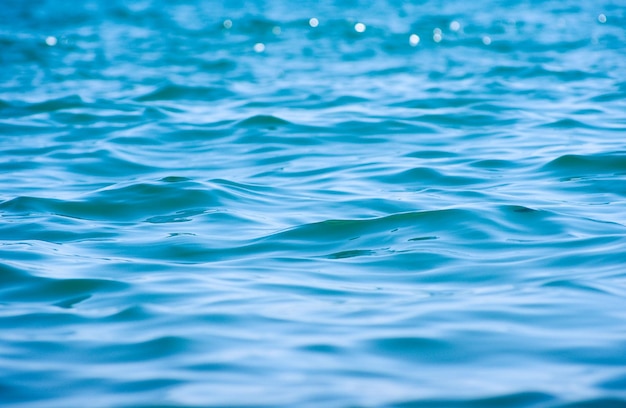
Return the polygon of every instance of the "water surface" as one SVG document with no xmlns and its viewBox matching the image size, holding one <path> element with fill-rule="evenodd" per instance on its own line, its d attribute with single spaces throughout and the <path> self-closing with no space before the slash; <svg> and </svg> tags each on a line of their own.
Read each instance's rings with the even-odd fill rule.
<svg viewBox="0 0 626 408">
<path fill-rule="evenodd" d="M 6 407 L 118 406 L 555 407 L 626 407 L 626 117 L 626 7 L 619 1 L 426 2 L 376 1 L 234 1 L 229 3 L 157 0 L 66 3 L 53 1 L 6 1 L 0 19 L 0 361 L 0 399 Z"/>
</svg>

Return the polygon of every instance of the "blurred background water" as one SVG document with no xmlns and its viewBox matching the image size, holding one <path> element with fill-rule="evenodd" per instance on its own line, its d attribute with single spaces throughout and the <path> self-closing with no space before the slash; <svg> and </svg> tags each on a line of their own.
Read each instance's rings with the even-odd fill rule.
<svg viewBox="0 0 626 408">
<path fill-rule="evenodd" d="M 9 407 L 170 406 L 623 407 L 626 403 L 626 7 L 622 1 L 267 1 L 121 0 L 73 2 L 3 0 L 0 21 L 0 405 Z"/>
</svg>

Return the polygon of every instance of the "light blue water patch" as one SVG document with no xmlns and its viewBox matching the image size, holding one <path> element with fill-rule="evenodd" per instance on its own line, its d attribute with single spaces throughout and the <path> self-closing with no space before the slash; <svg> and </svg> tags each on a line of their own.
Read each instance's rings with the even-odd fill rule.
<svg viewBox="0 0 626 408">
<path fill-rule="evenodd" d="M 620 2 L 504 2 L 302 1 L 169 2 L 165 1 L 10 2 L 0 12 L 0 376 L 0 405 L 9 407 L 280 406 L 383 407 L 626 407 L 626 142 L 626 7 Z"/>
</svg>

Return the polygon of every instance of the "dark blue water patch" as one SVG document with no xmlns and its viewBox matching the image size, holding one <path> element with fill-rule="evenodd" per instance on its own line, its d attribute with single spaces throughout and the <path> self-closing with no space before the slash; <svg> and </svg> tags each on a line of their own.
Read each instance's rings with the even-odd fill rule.
<svg viewBox="0 0 626 408">
<path fill-rule="evenodd" d="M 488 159 L 484 160 L 479 160 L 471 164 L 474 167 L 487 169 L 495 171 L 507 169 L 512 169 L 521 167 L 520 163 L 513 161 L 494 159 Z"/>
<path fill-rule="evenodd" d="M 624 101 L 624 97 L 626 94 L 624 91 L 620 91 L 622 92 L 613 92 L 603 93 L 599 95 L 595 95 L 589 99 L 592 102 L 606 103 L 609 102 L 622 102 Z"/>
<path fill-rule="evenodd" d="M 270 129 L 275 129 L 280 126 L 288 125 L 292 124 L 290 122 L 275 116 L 267 115 L 259 115 L 247 118 L 239 122 L 239 126 L 248 127 L 256 127 Z"/>
<path fill-rule="evenodd" d="M 424 159 L 440 159 L 445 158 L 458 157 L 458 154 L 451 151 L 427 150 L 421 150 L 413 152 L 407 154 L 407 157 L 412 157 Z"/>
<path fill-rule="evenodd" d="M 426 98 L 408 101 L 400 103 L 399 106 L 415 109 L 428 110 L 443 108 L 449 109 L 450 108 L 472 107 L 480 103 L 486 102 L 486 99 L 476 98 L 463 98 L 441 97 L 434 97 L 430 98 Z"/>
<path fill-rule="evenodd" d="M 562 119 L 549 123 L 541 125 L 539 126 L 546 128 L 565 129 L 569 131 L 576 129 L 583 129 L 596 128 L 596 127 L 586 123 L 577 120 L 571 119 Z"/>
<path fill-rule="evenodd" d="M 29 284 L 38 279 L 31 275 L 28 270 L 23 270 L 15 266 L 8 265 L 4 264 L 0 264 L 1 277 L 2 283 L 8 287 L 11 285 Z"/>
<path fill-rule="evenodd" d="M 465 400 L 443 399 L 439 400 L 427 399 L 395 403 L 391 406 L 401 408 L 413 408 L 425 406 L 438 407 L 465 407 L 469 408 L 476 407 L 500 407 L 504 406 L 511 407 L 527 407 L 550 406 L 557 400 L 553 395 L 539 392 L 524 392 L 519 393 L 494 397 Z"/>
<path fill-rule="evenodd" d="M 226 98 L 232 96 L 232 93 L 226 89 L 213 87 L 193 87 L 171 84 L 160 86 L 157 90 L 135 98 L 139 102 L 165 101 L 170 100 L 182 101 L 187 100 L 191 100 L 211 102 L 220 99 Z"/>
<path fill-rule="evenodd" d="M 555 159 L 546 165 L 544 168 L 558 175 L 579 176 L 607 174 L 616 175 L 622 175 L 626 170 L 626 156 L 621 152 L 607 152 L 607 153 L 588 155 L 565 155 Z"/>
<path fill-rule="evenodd" d="M 345 251 L 338 252 L 328 255 L 329 260 L 330 259 L 339 259 L 352 258 L 362 256 L 369 256 L 374 255 L 377 253 L 375 251 L 369 250 L 347 250 Z"/>
<path fill-rule="evenodd" d="M 18 102 L 2 102 L 5 104 L 0 112 L 7 117 L 11 117 L 31 115 L 41 113 L 48 113 L 62 110 L 83 108 L 88 106 L 79 95 L 70 95 L 64 97 L 32 103 Z"/>
<path fill-rule="evenodd" d="M 590 408 L 596 406 L 601 406 L 612 407 L 616 408 L 623 407 L 626 402 L 623 398 L 616 397 L 614 398 L 596 398 L 590 399 L 583 401 L 566 403 L 560 406 L 566 408 Z"/>
<path fill-rule="evenodd" d="M 11 236 L 13 240 L 22 241 L 37 240 L 54 243 L 59 243 L 77 241 L 110 239 L 118 235 L 114 232 L 105 230 L 94 230 L 91 225 L 77 218 L 54 214 L 41 214 L 37 219 L 33 216 L 28 216 L 35 222 L 25 222 L 22 220 L 23 214 L 12 217 L 5 217 L 5 225 L 0 228 L 3 234 L 7 236 Z"/>
<path fill-rule="evenodd" d="M 113 281 L 89 279 L 72 279 L 52 280 L 41 278 L 37 284 L 31 284 L 26 288 L 17 287 L 7 291 L 3 291 L 3 296 L 7 301 L 32 302 L 43 302 L 52 300 L 55 305 L 61 307 L 68 308 L 72 305 L 87 299 L 95 293 L 100 293 L 115 290 L 122 290 L 127 286 L 122 283 Z"/>
<path fill-rule="evenodd" d="M 402 185 L 410 188 L 415 184 L 419 185 L 436 186 L 440 185 L 451 186 L 464 186 L 483 182 L 483 179 L 459 176 L 455 176 L 442 174 L 432 168 L 424 167 L 418 167 L 396 174 L 379 178 L 383 181 L 390 184 L 402 184 Z"/>
</svg>

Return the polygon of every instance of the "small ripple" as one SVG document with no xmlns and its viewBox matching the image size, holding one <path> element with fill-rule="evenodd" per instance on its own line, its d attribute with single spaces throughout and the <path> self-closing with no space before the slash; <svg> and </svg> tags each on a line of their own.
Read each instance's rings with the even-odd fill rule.
<svg viewBox="0 0 626 408">
<path fill-rule="evenodd" d="M 473 98 L 459 97 L 455 98 L 441 97 L 431 97 L 433 98 L 416 99 L 414 100 L 404 101 L 400 103 L 393 104 L 390 106 L 399 106 L 414 109 L 431 110 L 467 107 L 471 107 L 477 104 L 483 103 L 488 101 L 488 99 L 480 98 Z"/>
<path fill-rule="evenodd" d="M 493 77 L 503 76 L 509 78 L 517 78 L 521 79 L 528 78 L 536 78 L 547 77 L 556 79 L 564 82 L 583 81 L 590 78 L 599 77 L 604 77 L 605 74 L 589 72 L 575 69 L 569 70 L 559 70 L 550 68 L 540 65 L 528 66 L 530 65 L 511 66 L 495 65 L 487 75 Z M 566 45 L 560 44 L 565 48 L 570 46 L 574 49 L 587 44 L 583 42 Z"/>
<path fill-rule="evenodd" d="M 103 344 L 93 348 L 95 360 L 99 360 L 105 362 L 120 362 L 129 363 L 143 361 L 151 361 L 174 356 L 186 351 L 190 351 L 193 347 L 193 342 L 185 337 L 169 335 L 139 342 L 117 342 L 114 344 Z"/>
<path fill-rule="evenodd" d="M 398 173 L 390 175 L 379 176 L 378 179 L 390 184 L 399 184 L 405 186 L 411 186 L 413 189 L 415 185 L 432 186 L 463 186 L 477 184 L 484 182 L 484 179 L 474 177 L 446 175 L 430 167 L 420 167 L 402 171 Z"/>
<path fill-rule="evenodd" d="M 492 170 L 501 170 L 518 168 L 522 167 L 522 163 L 515 161 L 510 160 L 492 159 L 486 159 L 482 160 L 478 160 L 469 164 L 473 167 Z"/>
<path fill-rule="evenodd" d="M 139 102 L 170 101 L 196 101 L 209 102 L 230 97 L 234 94 L 225 88 L 196 86 L 188 86 L 173 84 L 166 84 L 146 94 L 133 98 Z"/>
<path fill-rule="evenodd" d="M 545 124 L 539 125 L 539 127 L 547 128 L 562 129 L 598 129 L 598 127 L 573 119 L 568 118 L 566 119 L 562 119 L 552 122 Z"/>
<path fill-rule="evenodd" d="M 39 278 L 33 275 L 26 270 L 13 266 L 4 264 L 0 264 L 0 281 L 5 288 L 12 285 L 16 285 L 31 284 L 39 279 Z"/>
<path fill-rule="evenodd" d="M 192 182 L 171 183 L 167 182 L 160 183 L 138 183 L 127 185 L 117 185 L 96 191 L 78 200 L 65 200 L 41 197 L 22 196 L 0 203 L 0 209 L 16 214 L 55 214 L 79 219 L 121 221 L 125 220 L 144 220 L 151 217 L 158 217 L 167 214 L 175 213 L 173 217 L 186 217 L 199 214 L 206 209 L 222 206 L 220 197 L 224 196 L 219 190 L 207 188 L 201 184 Z"/>
<path fill-rule="evenodd" d="M 589 292 L 597 294 L 604 294 L 622 297 L 626 295 L 626 291 L 619 287 L 609 286 L 603 285 L 597 282 L 591 281 L 586 281 L 578 279 L 554 279 L 546 282 L 541 286 L 552 288 L 557 288 L 565 291 L 580 292 Z"/>
<path fill-rule="evenodd" d="M 49 113 L 64 110 L 84 108 L 90 106 L 78 95 L 69 95 L 64 97 L 49 99 L 44 101 L 31 103 L 19 102 L 14 102 L 10 104 L 7 103 L 7 107 L 10 107 L 14 110 L 11 112 L 12 116 L 22 116 L 43 113 Z"/>
<path fill-rule="evenodd" d="M 287 125 L 291 125 L 291 122 L 272 115 L 257 115 L 250 117 L 243 120 L 238 123 L 239 126 L 250 127 L 257 127 L 274 128 Z"/>
<path fill-rule="evenodd" d="M 420 399 L 409 401 L 395 403 L 389 406 L 396 408 L 407 408 L 430 407 L 436 408 L 440 407 L 487 408 L 491 407 L 494 408 L 500 407 L 521 408 L 547 406 L 546 404 L 552 405 L 558 400 L 556 396 L 546 393 L 528 391 L 526 392 L 517 392 L 500 396 L 477 398 L 453 399 Z"/>
<path fill-rule="evenodd" d="M 37 281 L 31 283 L 26 286 L 18 286 L 4 291 L 3 297 L 8 301 L 17 302 L 47 302 L 52 301 L 56 306 L 68 308 L 72 305 L 83 301 L 96 294 L 125 290 L 130 286 L 118 281 L 99 279 L 58 279 L 38 278 Z"/>
<path fill-rule="evenodd" d="M 466 113 L 452 113 L 426 114 L 412 118 L 414 120 L 420 122 L 449 127 L 450 126 L 477 127 L 481 127 L 498 125 L 501 126 L 514 125 L 518 121 L 515 119 L 509 119 L 503 118 L 499 115 L 479 113 L 471 113 L 471 111 Z"/>
<path fill-rule="evenodd" d="M 149 173 L 155 170 L 154 166 L 150 164 L 139 163 L 136 159 L 108 149 L 102 149 L 93 151 L 82 151 L 72 150 L 70 151 L 58 150 L 47 156 L 57 162 L 60 167 L 61 163 L 67 171 L 73 174 L 79 174 L 105 178 L 127 176 L 133 174 L 144 174 Z"/>
<path fill-rule="evenodd" d="M 410 153 L 406 154 L 406 157 L 410 157 L 424 159 L 435 159 L 450 158 L 459 157 L 459 154 L 451 151 L 433 150 L 420 150 Z"/>
<path fill-rule="evenodd" d="M 561 156 L 544 165 L 541 170 L 563 177 L 599 175 L 600 174 L 610 174 L 617 175 L 626 174 L 626 154 L 622 152 L 617 152 L 613 153 L 608 153 L 584 155 L 579 155 L 569 154 Z"/>
<path fill-rule="evenodd" d="M 443 340 L 439 339 L 424 337 L 387 337 L 376 339 L 368 339 L 363 346 L 378 354 L 388 355 L 393 357 L 410 359 L 416 361 L 445 363 L 458 362 L 466 362 L 471 361 L 472 357 L 467 354 L 467 350 L 460 349 L 455 345 Z"/>
<path fill-rule="evenodd" d="M 356 249 L 358 250 L 352 250 L 342 251 L 331 254 L 327 256 L 330 259 L 342 259 L 358 257 L 375 255 L 376 253 L 375 251 L 369 250 L 360 250 Z"/>
</svg>

